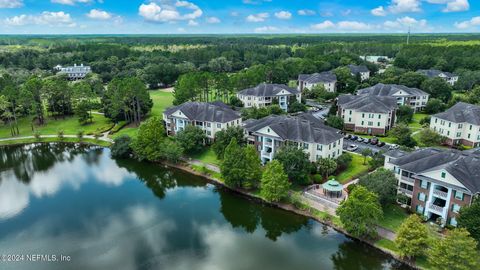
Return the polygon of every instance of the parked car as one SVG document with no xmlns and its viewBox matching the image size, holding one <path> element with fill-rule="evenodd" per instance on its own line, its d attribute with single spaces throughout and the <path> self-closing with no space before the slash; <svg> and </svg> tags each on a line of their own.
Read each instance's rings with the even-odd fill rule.
<svg viewBox="0 0 480 270">
<path fill-rule="evenodd" d="M 368 144 L 370 143 L 370 139 L 366 138 L 363 140 L 363 143 Z"/>
<path fill-rule="evenodd" d="M 358 138 L 359 140 L 359 137 L 354 135 L 352 135 L 351 138 L 351 140 L 356 141 Z"/>
<path fill-rule="evenodd" d="M 363 142 L 364 138 L 360 137 L 359 136 L 357 141 L 359 142 Z"/>
<path fill-rule="evenodd" d="M 373 137 L 370 142 L 373 146 L 374 145 L 378 144 L 379 140 L 377 139 L 379 138 Z"/>
<path fill-rule="evenodd" d="M 347 149 L 348 151 L 352 151 L 352 152 L 357 150 L 358 148 L 358 146 L 354 144 L 352 144 L 348 146 Z"/>
<path fill-rule="evenodd" d="M 388 148 L 391 150 L 397 149 L 400 147 L 397 145 L 392 145 Z"/>
<path fill-rule="evenodd" d="M 377 145 L 378 147 L 382 147 L 386 145 L 384 144 L 386 143 L 379 141 Z"/>
<path fill-rule="evenodd" d="M 344 139 L 351 139 L 352 135 L 348 134 L 347 133 L 344 137 Z"/>
</svg>

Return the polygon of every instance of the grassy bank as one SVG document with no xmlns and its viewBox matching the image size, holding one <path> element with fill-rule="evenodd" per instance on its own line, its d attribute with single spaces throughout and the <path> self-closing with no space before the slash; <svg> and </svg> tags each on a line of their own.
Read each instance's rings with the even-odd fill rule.
<svg viewBox="0 0 480 270">
<path fill-rule="evenodd" d="M 78 121 L 78 117 L 74 116 L 56 119 L 52 118 L 47 118 L 45 124 L 40 126 L 35 124 L 32 131 L 32 122 L 33 116 L 31 116 L 19 119 L 18 123 L 20 134 L 19 136 L 33 136 L 36 131 L 43 135 L 56 135 L 58 131 L 63 130 L 65 134 L 76 134 L 80 131 L 84 131 L 84 135 L 89 135 L 104 132 L 112 128 L 114 124 L 111 121 L 100 114 L 93 114 L 93 123 L 82 124 Z M 0 138 L 11 138 L 10 128 L 7 124 L 0 127 Z"/>
<path fill-rule="evenodd" d="M 97 145 L 105 147 L 109 147 L 111 144 L 108 142 L 100 140 L 84 138 L 80 140 L 81 139 L 75 138 L 65 138 L 61 139 L 57 137 L 52 137 L 54 138 L 46 138 L 38 139 L 34 138 L 24 139 L 19 139 L 4 141 L 0 141 L 0 146 L 15 145 L 23 144 L 38 143 L 60 142 L 75 143 L 83 143 Z"/>
<path fill-rule="evenodd" d="M 352 154 L 352 161 L 348 168 L 347 169 L 336 176 L 336 180 L 343 184 L 348 182 L 368 173 L 369 168 L 368 165 L 368 160 L 371 158 L 367 158 L 367 164 L 365 165 L 363 164 L 364 158 L 363 156 L 356 154 Z"/>
</svg>

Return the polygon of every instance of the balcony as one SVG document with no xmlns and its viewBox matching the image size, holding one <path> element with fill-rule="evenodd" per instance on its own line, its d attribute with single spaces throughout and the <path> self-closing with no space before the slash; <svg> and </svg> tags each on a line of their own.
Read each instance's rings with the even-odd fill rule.
<svg viewBox="0 0 480 270">
<path fill-rule="evenodd" d="M 432 203 L 429 206 L 429 210 L 437 214 L 442 215 L 443 215 L 444 207 L 438 206 Z"/>
<path fill-rule="evenodd" d="M 434 189 L 433 194 L 435 196 L 439 198 L 444 199 L 446 200 L 448 197 L 448 193 L 437 189 Z"/>
<path fill-rule="evenodd" d="M 413 179 L 402 175 L 401 177 L 401 181 L 408 182 L 406 183 L 414 184 L 415 182 L 415 180 Z"/>
<path fill-rule="evenodd" d="M 411 191 L 407 189 L 399 187 L 398 189 L 398 193 L 404 194 L 411 197 L 413 196 L 413 191 Z"/>
</svg>

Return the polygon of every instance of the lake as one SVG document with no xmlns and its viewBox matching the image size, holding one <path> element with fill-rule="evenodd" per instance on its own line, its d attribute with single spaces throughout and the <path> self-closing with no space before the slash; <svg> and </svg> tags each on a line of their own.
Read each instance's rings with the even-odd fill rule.
<svg viewBox="0 0 480 270">
<path fill-rule="evenodd" d="M 208 183 L 202 178 L 158 165 L 128 160 L 115 160 L 110 157 L 109 150 L 97 147 L 62 144 L 34 144 L 0 148 L 0 256 L 0 269 L 116 269 L 228 270 L 339 269 L 345 270 L 410 269 L 368 245 L 349 238 L 311 219 L 254 202 Z"/>
</svg>

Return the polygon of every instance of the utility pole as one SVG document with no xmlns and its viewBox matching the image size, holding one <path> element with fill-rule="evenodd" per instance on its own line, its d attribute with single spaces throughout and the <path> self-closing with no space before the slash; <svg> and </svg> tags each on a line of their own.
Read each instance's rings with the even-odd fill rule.
<svg viewBox="0 0 480 270">
<path fill-rule="evenodd" d="M 411 30 L 410 26 L 409 26 L 407 38 L 407 45 L 409 45 L 410 36 L 410 32 Z"/>
</svg>

